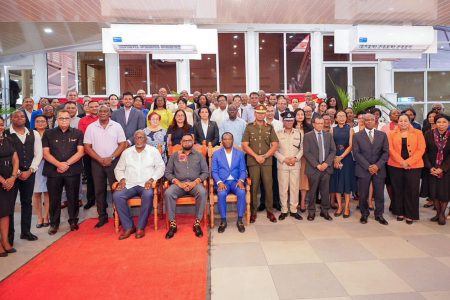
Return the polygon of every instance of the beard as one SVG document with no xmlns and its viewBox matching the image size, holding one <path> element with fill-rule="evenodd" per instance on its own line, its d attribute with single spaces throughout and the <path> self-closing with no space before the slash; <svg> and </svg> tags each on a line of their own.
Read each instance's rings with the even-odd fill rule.
<svg viewBox="0 0 450 300">
<path fill-rule="evenodd" d="M 190 151 L 193 147 L 193 144 L 191 144 L 187 146 L 182 146 L 182 149 L 186 151 Z"/>
</svg>

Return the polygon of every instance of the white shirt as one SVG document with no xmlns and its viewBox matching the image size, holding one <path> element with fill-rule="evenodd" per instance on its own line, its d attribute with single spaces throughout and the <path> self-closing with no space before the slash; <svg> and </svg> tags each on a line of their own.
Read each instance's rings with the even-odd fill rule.
<svg viewBox="0 0 450 300">
<path fill-rule="evenodd" d="M 31 118 L 32 112 L 30 112 L 25 109 L 23 111 L 25 112 L 29 121 L 31 121 Z"/>
<path fill-rule="evenodd" d="M 152 179 L 155 181 L 159 179 L 163 176 L 165 169 L 165 165 L 160 153 L 154 146 L 147 145 L 139 154 L 134 146 L 127 149 L 123 152 L 114 170 L 114 173 L 117 180 L 126 179 L 126 188 L 128 189 L 137 186 L 144 187 L 146 181 Z"/>
<path fill-rule="evenodd" d="M 124 107 L 125 114 L 125 118 L 126 124 L 128 123 L 128 119 L 131 111 L 131 106 L 129 109 L 125 108 Z"/>
<path fill-rule="evenodd" d="M 111 156 L 117 148 L 119 144 L 126 141 L 124 130 L 120 124 L 110 119 L 108 124 L 105 129 L 98 120 L 90 124 L 87 128 L 86 132 L 84 136 L 84 144 L 91 144 L 93 149 L 99 156 L 103 158 Z"/>
<path fill-rule="evenodd" d="M 33 130 L 34 138 L 34 156 L 32 161 L 30 167 L 31 168 L 36 171 L 38 168 L 41 161 L 43 157 L 42 143 L 40 134 L 37 131 Z M 17 133 L 14 129 L 12 125 L 9 129 L 9 130 L 11 134 L 16 134 L 19 139 L 24 145 L 26 138 L 26 136 L 31 133 L 30 132 L 25 126 L 25 131 L 23 135 Z"/>
<path fill-rule="evenodd" d="M 233 152 L 232 150 L 229 154 L 225 149 L 224 153 L 225 151 L 226 158 L 229 166 L 231 169 L 232 159 L 232 152 Z M 231 176 L 231 173 L 230 176 L 226 179 L 229 180 L 234 180 L 233 176 Z"/>
<path fill-rule="evenodd" d="M 210 120 L 216 122 L 218 126 L 225 120 L 229 119 L 229 117 L 227 109 L 221 110 L 220 108 L 215 110 L 214 110 L 211 116 Z"/>
<path fill-rule="evenodd" d="M 204 123 L 202 120 L 201 123 L 202 128 L 205 138 L 207 137 L 208 125 L 208 123 Z"/>
<path fill-rule="evenodd" d="M 266 121 L 267 123 L 272 125 L 274 128 L 275 132 L 277 132 L 283 129 L 283 123 L 280 121 L 275 119 L 274 118 L 270 124 L 267 120 L 266 118 Z"/>
</svg>

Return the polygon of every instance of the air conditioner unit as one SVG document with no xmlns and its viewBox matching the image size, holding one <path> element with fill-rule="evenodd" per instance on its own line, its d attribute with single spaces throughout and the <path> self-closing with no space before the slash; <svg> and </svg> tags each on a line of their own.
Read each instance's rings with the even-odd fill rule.
<svg viewBox="0 0 450 300">
<path fill-rule="evenodd" d="M 420 58 L 423 53 L 436 53 L 437 49 L 437 32 L 430 26 L 391 26 L 357 25 L 350 29 L 344 30 L 335 30 L 335 53 L 375 53 L 377 58 Z"/>
<path fill-rule="evenodd" d="M 103 53 L 120 53 L 124 54 L 131 53 L 147 53 L 167 59 L 200 59 L 202 54 L 217 54 L 217 50 L 218 46 L 216 29 L 199 29 L 194 25 L 149 25 L 119 24 L 112 24 L 110 28 L 103 29 L 102 35 L 103 49 Z"/>
</svg>

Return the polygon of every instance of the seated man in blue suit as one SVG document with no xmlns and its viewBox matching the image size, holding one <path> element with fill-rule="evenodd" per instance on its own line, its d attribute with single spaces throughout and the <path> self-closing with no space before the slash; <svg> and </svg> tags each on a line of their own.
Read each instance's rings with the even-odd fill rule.
<svg viewBox="0 0 450 300">
<path fill-rule="evenodd" d="M 214 152 L 212 159 L 212 175 L 217 185 L 218 203 L 219 210 L 221 217 L 221 222 L 218 229 L 218 233 L 223 233 L 227 227 L 226 214 L 226 198 L 229 193 L 234 193 L 237 197 L 237 207 L 238 215 L 237 228 L 242 234 L 245 230 L 243 222 L 243 216 L 245 209 L 246 203 L 245 199 L 246 195 L 244 183 L 246 179 L 246 164 L 243 152 L 233 147 L 233 135 L 229 132 L 225 132 L 222 136 L 222 148 Z"/>
</svg>

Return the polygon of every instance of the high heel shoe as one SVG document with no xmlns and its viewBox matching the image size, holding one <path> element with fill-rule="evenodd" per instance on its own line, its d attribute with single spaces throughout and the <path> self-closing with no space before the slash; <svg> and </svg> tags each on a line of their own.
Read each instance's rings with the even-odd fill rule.
<svg viewBox="0 0 450 300">
<path fill-rule="evenodd" d="M 349 218 L 351 214 L 350 210 L 348 214 L 344 213 L 343 216 L 343 218 Z"/>
<path fill-rule="evenodd" d="M 15 253 L 18 251 L 14 248 L 10 248 L 12 249 L 5 249 L 6 253 L 10 254 Z"/>
<path fill-rule="evenodd" d="M 0 255 L 0 257 L 7 257 L 8 255 L 9 254 L 5 251 L 6 252 L 1 252 Z"/>
<path fill-rule="evenodd" d="M 413 224 L 413 220 L 410 220 L 406 219 L 406 224 L 410 225 Z"/>
<path fill-rule="evenodd" d="M 334 214 L 335 217 L 338 217 L 342 215 L 343 214 L 343 210 L 341 210 L 338 214 L 337 210 Z"/>
</svg>

